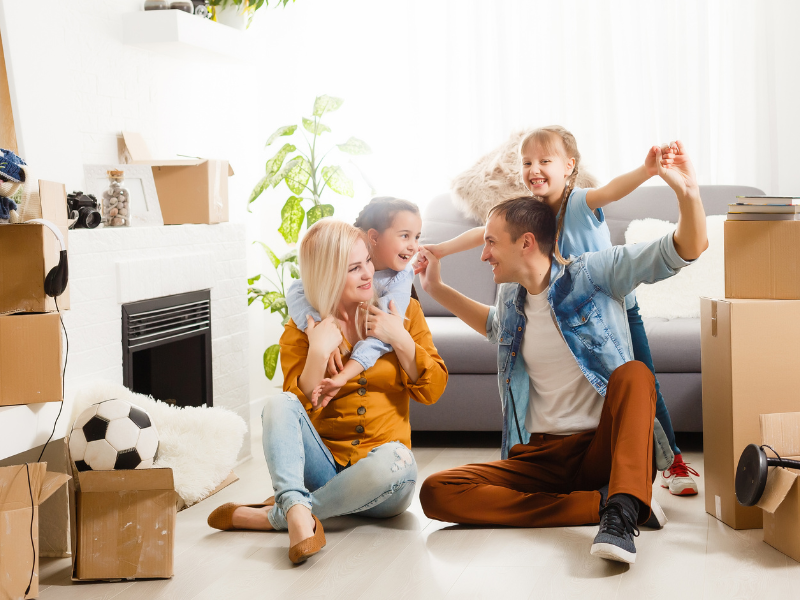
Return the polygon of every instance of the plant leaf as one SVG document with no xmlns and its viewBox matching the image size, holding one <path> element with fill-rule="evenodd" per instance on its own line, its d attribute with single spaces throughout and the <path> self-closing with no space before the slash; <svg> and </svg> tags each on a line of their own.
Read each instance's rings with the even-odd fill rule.
<svg viewBox="0 0 800 600">
<path fill-rule="evenodd" d="M 330 132 L 331 128 L 325 124 L 319 123 L 314 124 L 314 121 L 303 117 L 302 120 L 303 126 L 306 130 L 315 135 L 320 135 L 325 132 Z"/>
<path fill-rule="evenodd" d="M 304 157 L 300 157 L 292 169 L 287 174 L 285 178 L 286 183 L 290 190 L 296 194 L 302 194 L 310 177 L 311 170 L 310 165 Z"/>
<path fill-rule="evenodd" d="M 301 160 L 301 157 L 294 157 L 283 166 L 279 172 L 273 176 L 271 183 L 273 187 L 276 187 L 281 181 L 285 179 L 289 172 L 296 166 L 297 162 Z"/>
<path fill-rule="evenodd" d="M 264 371 L 267 378 L 271 380 L 274 377 L 280 352 L 280 344 L 274 344 L 266 349 L 263 356 Z"/>
<path fill-rule="evenodd" d="M 287 201 L 281 211 L 282 223 L 278 230 L 282 235 L 284 239 L 287 243 L 296 243 L 298 240 L 299 232 L 302 226 L 305 212 L 301 205 L 302 199 L 292 195 Z"/>
<path fill-rule="evenodd" d="M 270 159 L 266 163 L 266 177 L 274 188 L 280 180 L 275 180 L 276 175 L 280 170 L 287 155 L 297 149 L 295 145 L 287 143 Z"/>
<path fill-rule="evenodd" d="M 371 148 L 363 141 L 352 136 L 346 143 L 337 145 L 340 150 L 352 155 L 362 155 L 371 154 L 372 152 Z"/>
<path fill-rule="evenodd" d="M 248 200 L 248 211 L 249 209 L 249 205 L 257 199 L 261 194 L 264 191 L 270 186 L 271 180 L 270 175 L 264 177 L 257 183 L 252 192 Z"/>
<path fill-rule="evenodd" d="M 344 101 L 345 100 L 338 98 L 325 95 L 321 95 L 315 99 L 313 111 L 314 116 L 320 117 L 327 112 L 332 112 L 339 109 Z"/>
<path fill-rule="evenodd" d="M 300 279 L 300 271 L 298 265 L 295 263 L 289 263 L 290 273 L 292 278 L 296 279 Z"/>
<path fill-rule="evenodd" d="M 272 251 L 265 243 L 259 241 L 255 241 L 252 243 L 257 243 L 261 245 L 268 257 L 273 266 L 277 269 L 280 263 L 280 262 L 276 255 Z M 259 278 L 262 275 L 258 275 Z"/>
<path fill-rule="evenodd" d="M 333 191 L 339 194 L 348 196 L 352 198 L 354 195 L 353 181 L 346 175 L 340 166 L 327 166 L 322 168 L 321 173 L 326 185 Z"/>
<path fill-rule="evenodd" d="M 277 291 L 266 292 L 262 297 L 262 301 L 265 310 L 270 308 L 276 300 L 283 297 L 281 293 Z"/>
<path fill-rule="evenodd" d="M 284 326 L 287 324 L 290 319 L 290 316 L 287 314 L 282 320 L 281 324 Z"/>
<path fill-rule="evenodd" d="M 281 297 L 273 302 L 270 309 L 271 313 L 278 312 L 287 308 L 287 304 L 285 298 Z"/>
<path fill-rule="evenodd" d="M 334 207 L 329 204 L 322 204 L 320 205 L 315 205 L 307 211 L 307 227 L 311 227 L 314 223 L 323 218 L 331 216 L 334 214 Z"/>
<path fill-rule="evenodd" d="M 248 278 L 248 285 L 252 285 L 255 281 L 257 281 L 261 278 L 261 274 L 259 274 L 251 278 Z"/>
<path fill-rule="evenodd" d="M 266 147 L 272 144 L 278 137 L 291 135 L 295 132 L 297 128 L 296 124 L 292 125 L 284 126 L 278 128 L 273 134 L 271 134 L 266 143 L 265 146 Z"/>
<path fill-rule="evenodd" d="M 299 262 L 297 257 L 298 253 L 297 249 L 293 249 L 288 252 L 282 257 L 281 256 L 280 262 L 282 263 Z"/>
</svg>

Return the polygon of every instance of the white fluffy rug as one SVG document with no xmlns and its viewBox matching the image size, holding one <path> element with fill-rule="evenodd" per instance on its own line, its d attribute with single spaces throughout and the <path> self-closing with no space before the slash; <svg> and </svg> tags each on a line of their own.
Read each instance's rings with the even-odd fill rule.
<svg viewBox="0 0 800 600">
<path fill-rule="evenodd" d="M 160 436 L 158 455 L 153 467 L 172 469 L 176 491 L 188 506 L 200 501 L 219 485 L 228 475 L 236 463 L 246 429 L 245 421 L 232 411 L 219 407 L 175 407 L 146 396 L 132 392 L 120 384 L 107 381 L 98 381 L 79 390 L 76 395 L 69 427 L 85 408 L 100 401 L 115 398 L 125 400 L 146 410 L 152 418 Z"/>
<path fill-rule="evenodd" d="M 723 298 L 725 293 L 724 276 L 724 229 L 725 215 L 713 215 L 707 217 L 707 224 L 709 247 L 693 264 L 683 269 L 675 276 L 652 285 L 641 285 L 637 288 L 636 293 L 642 317 L 685 318 L 700 318 L 700 296 L 707 297 Z M 632 220 L 625 234 L 627 244 L 653 240 L 675 230 L 677 224 L 655 219 Z"/>
</svg>

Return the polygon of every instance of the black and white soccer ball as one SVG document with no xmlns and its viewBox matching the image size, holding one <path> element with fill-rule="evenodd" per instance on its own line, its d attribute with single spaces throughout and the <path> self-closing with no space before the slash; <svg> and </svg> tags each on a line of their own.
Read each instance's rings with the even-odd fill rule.
<svg viewBox="0 0 800 600">
<path fill-rule="evenodd" d="M 70 454 L 78 471 L 151 468 L 158 452 L 159 436 L 150 416 L 146 411 L 124 400 L 110 399 L 91 406 L 80 414 L 73 425 L 69 441 Z"/>
</svg>

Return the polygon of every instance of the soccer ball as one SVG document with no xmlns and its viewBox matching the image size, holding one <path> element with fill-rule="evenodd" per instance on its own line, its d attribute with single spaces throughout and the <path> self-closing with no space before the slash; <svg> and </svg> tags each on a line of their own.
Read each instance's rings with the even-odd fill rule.
<svg viewBox="0 0 800 600">
<path fill-rule="evenodd" d="M 78 471 L 151 468 L 156 457 L 159 444 L 158 433 L 148 413 L 144 410 L 120 399 L 110 399 L 91 406 L 82 412 L 73 425 L 69 440 L 70 454 Z"/>
</svg>

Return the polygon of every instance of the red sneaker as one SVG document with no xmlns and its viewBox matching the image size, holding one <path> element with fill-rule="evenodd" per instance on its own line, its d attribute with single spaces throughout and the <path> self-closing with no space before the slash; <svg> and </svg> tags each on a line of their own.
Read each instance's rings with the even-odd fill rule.
<svg viewBox="0 0 800 600">
<path fill-rule="evenodd" d="M 695 495 L 699 492 L 697 485 L 690 475 L 699 477 L 699 473 L 683 461 L 681 454 L 676 454 L 672 466 L 660 473 L 661 487 L 669 489 L 670 493 L 674 495 Z"/>
</svg>

